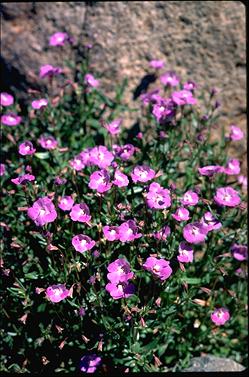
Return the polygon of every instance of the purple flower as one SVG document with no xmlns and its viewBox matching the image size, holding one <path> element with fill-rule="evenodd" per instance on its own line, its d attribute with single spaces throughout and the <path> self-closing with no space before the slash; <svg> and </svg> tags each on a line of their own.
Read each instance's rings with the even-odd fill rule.
<svg viewBox="0 0 249 377">
<path fill-rule="evenodd" d="M 98 166 L 100 169 L 104 169 L 110 166 L 114 158 L 113 154 L 110 152 L 108 150 L 105 146 L 96 146 L 98 147 L 94 147 L 91 151 L 91 163 Z"/>
<path fill-rule="evenodd" d="M 221 307 L 223 308 L 215 309 L 213 313 L 212 311 L 211 318 L 211 320 L 218 326 L 223 325 L 230 319 L 230 315 L 228 309 Z"/>
<path fill-rule="evenodd" d="M 14 102 L 14 97 L 11 95 L 5 92 L 1 92 L 3 93 L 0 93 L 0 105 L 3 106 L 11 106 Z"/>
<path fill-rule="evenodd" d="M 240 164 L 239 160 L 235 159 L 230 159 L 232 160 L 229 160 L 226 166 L 223 170 L 225 174 L 229 175 L 233 175 L 241 173 L 240 172 Z"/>
<path fill-rule="evenodd" d="M 84 76 L 84 83 L 88 86 L 93 88 L 97 88 L 100 84 L 99 80 L 95 79 L 93 75 L 89 73 Z"/>
<path fill-rule="evenodd" d="M 88 206 L 84 203 L 79 203 L 81 204 L 75 204 L 72 208 L 70 214 L 69 214 L 72 220 L 84 223 L 86 222 L 86 223 L 90 221 L 91 219 L 90 211 Z"/>
<path fill-rule="evenodd" d="M 91 189 L 96 189 L 99 193 L 103 193 L 107 191 L 111 188 L 112 184 L 111 182 L 110 184 L 110 176 L 107 171 L 108 170 L 103 169 L 92 173 L 90 177 L 90 181 L 88 185 Z"/>
<path fill-rule="evenodd" d="M 179 246 L 178 252 L 179 250 L 179 254 L 177 257 L 178 261 L 182 263 L 188 263 L 193 261 L 193 248 L 189 244 L 185 242 L 181 242 Z"/>
<path fill-rule="evenodd" d="M 48 149 L 55 149 L 57 147 L 58 143 L 56 139 L 51 136 L 42 135 L 38 140 L 38 143 L 43 147 L 41 148 Z"/>
<path fill-rule="evenodd" d="M 134 220 L 128 220 L 128 221 L 121 224 L 118 229 L 119 231 L 119 240 L 122 242 L 127 242 L 132 241 L 143 236 L 142 235 L 141 232 L 140 234 L 138 228 Z"/>
<path fill-rule="evenodd" d="M 171 202 L 170 191 L 167 189 L 165 189 L 157 183 L 155 182 L 154 182 L 150 184 L 149 188 L 149 192 L 147 193 L 146 200 L 147 204 L 149 208 L 158 209 L 163 209 L 167 208 L 171 206 Z"/>
<path fill-rule="evenodd" d="M 144 269 L 145 269 L 153 273 L 153 275 L 163 281 L 167 279 L 172 274 L 172 270 L 168 261 L 164 259 L 158 259 L 154 257 L 148 257 L 143 265 Z"/>
<path fill-rule="evenodd" d="M 233 187 L 228 186 L 226 187 L 222 187 L 217 189 L 214 197 L 214 201 L 219 205 L 223 206 L 234 207 L 240 204 L 241 200 L 237 191 L 232 188 Z"/>
<path fill-rule="evenodd" d="M 72 244 L 76 251 L 80 252 L 81 253 L 91 249 L 95 246 L 96 242 L 86 235 L 80 234 L 75 236 L 72 239 Z"/>
<path fill-rule="evenodd" d="M 169 235 L 170 235 L 171 231 L 169 226 L 164 226 L 163 228 L 158 231 L 153 233 L 152 236 L 157 239 L 160 240 L 161 240 L 165 241 Z"/>
<path fill-rule="evenodd" d="M 244 133 L 240 128 L 235 125 L 230 125 L 230 131 L 229 138 L 234 141 L 238 141 L 244 138 Z"/>
<path fill-rule="evenodd" d="M 1 176 L 5 175 L 6 169 L 5 164 L 1 163 L 0 166 L 0 176 Z"/>
<path fill-rule="evenodd" d="M 104 236 L 107 240 L 112 241 L 118 240 L 119 238 L 119 228 L 116 226 L 104 226 L 103 229 Z"/>
<path fill-rule="evenodd" d="M 201 219 L 200 222 L 204 227 L 205 228 L 206 228 L 208 232 L 213 230 L 220 229 L 222 226 L 222 224 L 213 216 L 211 212 L 206 212 Z"/>
<path fill-rule="evenodd" d="M 29 174 L 25 174 L 23 175 L 22 175 L 14 179 L 11 179 L 11 183 L 12 182 L 17 185 L 25 184 L 28 181 L 33 181 L 35 180 L 35 176 Z"/>
<path fill-rule="evenodd" d="M 67 179 L 65 178 L 61 178 L 60 176 L 56 176 L 54 180 L 54 184 L 59 186 L 64 185 L 67 181 Z"/>
<path fill-rule="evenodd" d="M 56 219 L 57 215 L 54 204 L 52 203 L 51 199 L 47 197 L 43 197 L 34 202 L 32 207 L 29 208 L 27 213 L 30 218 L 34 221 L 37 226 L 42 226 L 50 222 L 52 222 Z"/>
<path fill-rule="evenodd" d="M 215 174 L 223 172 L 223 167 L 222 167 L 218 165 L 208 165 L 210 166 L 205 166 L 201 168 L 198 168 L 199 173 L 202 175 L 211 177 L 212 176 Z"/>
<path fill-rule="evenodd" d="M 184 221 L 189 220 L 190 216 L 189 215 L 189 211 L 186 209 L 182 207 L 180 209 L 179 207 L 173 215 L 172 213 L 172 216 L 175 220 L 180 221 Z"/>
<path fill-rule="evenodd" d="M 125 161 L 129 160 L 133 155 L 135 152 L 135 148 L 132 144 L 128 144 L 121 146 L 119 146 L 115 144 L 112 146 L 115 156 L 115 157 L 119 157 L 121 159 Z"/>
<path fill-rule="evenodd" d="M 109 264 L 107 268 L 109 272 L 107 275 L 108 280 L 112 283 L 117 285 L 119 283 L 127 283 L 129 279 L 133 279 L 134 274 L 130 269 L 130 264 L 123 258 L 118 258 L 113 262 Z"/>
<path fill-rule="evenodd" d="M 194 192 L 190 190 L 183 195 L 183 196 L 181 200 L 182 205 L 189 206 L 194 206 L 198 203 L 199 199 L 198 195 Z"/>
<path fill-rule="evenodd" d="M 93 148 L 86 148 L 81 152 L 80 152 L 78 156 L 80 156 L 83 162 L 86 166 L 88 166 L 92 165 L 91 157 L 91 153 Z"/>
<path fill-rule="evenodd" d="M 53 285 L 47 288 L 46 291 L 46 297 L 51 301 L 55 303 L 59 302 L 69 296 L 70 292 L 70 290 L 66 289 L 65 285 L 63 284 L 56 284 L 58 285 Z"/>
<path fill-rule="evenodd" d="M 64 32 L 56 32 L 56 33 L 51 36 L 50 35 L 49 45 L 54 46 L 63 46 L 65 43 L 66 42 L 70 41 L 70 38 L 68 34 Z"/>
<path fill-rule="evenodd" d="M 195 82 L 190 80 L 187 81 L 187 82 L 183 84 L 183 88 L 186 90 L 193 90 L 197 88 L 197 86 Z"/>
<path fill-rule="evenodd" d="M 59 67 L 54 67 L 51 65 L 45 65 L 40 67 L 40 71 L 39 75 L 41 79 L 42 78 L 49 76 L 49 77 L 53 77 L 55 75 L 61 74 L 63 72 L 61 68 Z"/>
<path fill-rule="evenodd" d="M 35 153 L 36 151 L 36 150 L 33 146 L 32 142 L 28 141 L 25 141 L 19 145 L 19 154 L 24 155 L 31 155 Z"/>
<path fill-rule="evenodd" d="M 197 102 L 196 98 L 193 97 L 193 93 L 191 91 L 187 90 L 184 89 L 179 91 L 173 92 L 171 96 L 173 101 L 179 106 L 188 104 L 195 105 Z"/>
<path fill-rule="evenodd" d="M 95 354 L 91 354 L 93 355 L 86 355 L 81 358 L 80 365 L 80 369 L 82 372 L 89 373 L 94 373 L 101 362 L 101 357 L 100 357 Z"/>
<path fill-rule="evenodd" d="M 70 166 L 76 170 L 77 171 L 78 171 L 82 170 L 85 166 L 84 160 L 82 155 L 80 154 L 79 154 L 75 156 L 73 160 L 69 161 Z"/>
<path fill-rule="evenodd" d="M 17 114 L 10 112 L 12 113 L 8 113 L 1 116 L 1 123 L 8 126 L 16 126 L 20 124 L 22 120 L 22 117 L 17 115 Z"/>
<path fill-rule="evenodd" d="M 155 69 L 160 69 L 164 67 L 164 61 L 160 60 L 151 60 L 149 64 L 150 66 L 151 67 Z"/>
<path fill-rule="evenodd" d="M 63 196 L 65 197 L 61 197 L 58 203 L 58 207 L 64 211 L 68 211 L 71 210 L 72 206 L 73 206 L 74 202 L 73 198 L 70 196 Z"/>
<path fill-rule="evenodd" d="M 150 92 L 146 93 L 140 95 L 140 98 L 144 106 L 146 106 L 150 104 L 151 103 L 156 103 L 163 99 L 162 98 L 159 94 L 160 90 L 158 89 L 156 89 Z"/>
<path fill-rule="evenodd" d="M 150 168 L 149 166 L 145 165 L 139 165 L 135 166 L 131 174 L 131 177 L 134 183 L 140 182 L 144 182 L 143 183 L 153 179 L 155 176 L 155 171 Z"/>
<path fill-rule="evenodd" d="M 116 178 L 113 180 L 113 184 L 119 187 L 124 187 L 128 186 L 129 182 L 129 180 L 127 176 L 119 170 L 117 169 L 114 174 L 114 178 Z"/>
<path fill-rule="evenodd" d="M 48 104 L 48 100 L 43 98 L 41 99 L 40 99 L 32 101 L 32 103 L 31 104 L 33 109 L 40 109 L 47 106 Z"/>
<path fill-rule="evenodd" d="M 178 85 L 180 81 L 180 78 L 174 73 L 176 72 L 167 72 L 161 76 L 160 79 L 161 83 L 166 86 L 169 86 L 174 87 Z"/>
<path fill-rule="evenodd" d="M 113 120 L 113 121 L 109 123 L 104 125 L 104 126 L 111 135 L 115 135 L 119 134 L 121 130 L 120 131 L 120 127 L 122 120 L 123 119 L 117 119 Z"/>
<path fill-rule="evenodd" d="M 245 245 L 233 244 L 231 248 L 232 253 L 234 258 L 240 261 L 243 261 L 248 259 L 248 247 Z"/>
<path fill-rule="evenodd" d="M 176 107 L 173 101 L 169 98 L 170 99 L 162 99 L 155 104 L 153 106 L 152 113 L 159 123 L 163 123 L 166 121 L 171 119 L 175 115 Z"/>
<path fill-rule="evenodd" d="M 113 299 L 127 298 L 134 294 L 135 290 L 135 286 L 131 283 L 127 282 L 128 283 L 118 283 L 120 284 L 108 283 L 105 288 L 108 292 L 109 292 Z"/>
<path fill-rule="evenodd" d="M 187 224 L 183 229 L 183 236 L 187 242 L 195 244 L 197 244 L 205 241 L 206 236 L 208 232 L 206 228 L 202 224 L 198 222 L 194 222 L 194 223 Z"/>
</svg>

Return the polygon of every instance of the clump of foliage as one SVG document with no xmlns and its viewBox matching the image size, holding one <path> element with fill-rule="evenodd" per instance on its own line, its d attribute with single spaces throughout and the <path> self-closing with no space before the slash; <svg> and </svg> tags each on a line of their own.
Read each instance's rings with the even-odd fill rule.
<svg viewBox="0 0 249 377">
<path fill-rule="evenodd" d="M 246 283 L 247 270 L 246 195 L 246 178 L 240 175 L 240 161 L 228 157 L 228 146 L 243 137 L 243 133 L 236 125 L 231 125 L 229 135 L 222 134 L 218 141 L 211 138 L 215 129 L 222 126 L 218 121 L 219 104 L 215 90 L 205 93 L 192 81 L 183 82 L 174 72 L 160 73 L 164 65 L 163 61 L 151 61 L 150 66 L 159 88 L 151 92 L 143 91 L 131 110 L 123 101 L 127 80 L 118 86 L 113 96 L 106 96 L 101 87 L 101 78 L 96 79 L 91 72 L 91 45 L 86 45 L 81 65 L 67 62 L 67 69 L 47 65 L 40 68 L 40 77 L 50 82 L 49 93 L 30 91 L 31 99 L 27 114 L 19 115 L 20 109 L 10 93 L 1 93 L 1 137 L 2 141 L 1 162 L 2 203 L 1 218 L 2 323 L 1 336 L 1 370 L 11 372 L 53 373 L 62 372 L 99 372 L 104 374 L 127 371 L 136 372 L 179 371 L 186 367 L 192 357 L 207 353 L 230 358 L 246 365 L 247 308 Z M 57 33 L 50 38 L 50 45 L 68 49 L 75 42 L 65 33 Z M 126 117 L 138 128 L 125 128 L 123 124 Z"/>
</svg>

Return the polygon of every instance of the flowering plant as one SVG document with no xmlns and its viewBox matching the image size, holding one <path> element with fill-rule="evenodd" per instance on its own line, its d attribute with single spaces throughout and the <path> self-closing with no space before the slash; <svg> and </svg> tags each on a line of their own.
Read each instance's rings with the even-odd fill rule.
<svg viewBox="0 0 249 377">
<path fill-rule="evenodd" d="M 163 71 L 167 64 L 161 60 L 150 60 L 150 69 L 158 75 L 158 88 L 151 92 L 141 94 L 131 112 L 123 100 L 125 82 L 116 88 L 116 94 L 106 95 L 101 84 L 101 78 L 90 70 L 90 45 L 86 45 L 83 64 L 69 63 L 77 82 L 72 82 L 67 78 L 68 70 L 48 64 L 36 69 L 42 79 L 53 81 L 53 89 L 58 88 L 58 96 L 52 90 L 30 99 L 27 115 L 19 114 L 15 96 L 5 92 L 1 94 L 2 115 L 1 119 L 3 151 L 0 165 L 3 209 L 1 214 L 2 246 L 1 263 L 3 282 L 2 293 L 3 315 L 5 319 L 1 359 L 4 371 L 54 372 L 91 373 L 96 371 L 108 373 L 174 371 L 181 370 L 188 364 L 191 357 L 206 353 L 229 356 L 245 364 L 247 299 L 245 294 L 247 270 L 246 195 L 246 177 L 241 174 L 240 161 L 231 157 L 229 146 L 243 139 L 244 133 L 237 125 L 231 125 L 229 136 L 222 135 L 215 142 L 211 137 L 218 115 L 217 100 L 213 90 L 202 94 L 200 85 L 189 79 L 184 80 L 173 70 Z M 72 47 L 73 41 L 67 33 L 59 32 L 52 35 L 48 41 L 50 48 L 61 50 Z M 132 124 L 139 116 L 139 131 L 133 137 L 123 124 L 125 119 Z M 12 348 L 18 347 L 18 352 L 13 355 Z"/>
</svg>

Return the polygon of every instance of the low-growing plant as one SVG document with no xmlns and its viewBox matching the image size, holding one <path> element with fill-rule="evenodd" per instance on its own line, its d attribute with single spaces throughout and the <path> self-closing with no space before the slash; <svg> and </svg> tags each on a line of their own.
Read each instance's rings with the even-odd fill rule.
<svg viewBox="0 0 249 377">
<path fill-rule="evenodd" d="M 91 61 L 91 45 L 87 44 L 80 64 L 66 61 L 64 69 L 48 65 L 40 67 L 40 77 L 49 82 L 48 93 L 29 90 L 30 104 L 25 115 L 9 93 L 1 93 L 2 122 L 1 181 L 2 185 L 1 252 L 2 289 L 1 370 L 9 372 L 56 373 L 99 372 L 104 373 L 178 371 L 185 368 L 193 356 L 212 354 L 233 359 L 247 365 L 247 286 L 246 177 L 240 174 L 240 161 L 229 157 L 229 145 L 244 137 L 242 130 L 234 124 L 227 135 L 218 119 L 220 106 L 215 88 L 205 92 L 193 81 L 184 81 L 173 72 L 160 73 L 165 63 L 157 60 L 150 61 L 150 68 L 158 86 L 154 91 L 142 91 L 132 108 L 124 102 L 127 80 L 116 86 L 115 92 L 107 97 L 103 91 L 100 78 L 93 75 Z M 57 33 L 50 38 L 50 46 L 74 47 L 74 41 L 65 33 Z M 124 128 L 124 122 L 137 125 Z"/>
</svg>

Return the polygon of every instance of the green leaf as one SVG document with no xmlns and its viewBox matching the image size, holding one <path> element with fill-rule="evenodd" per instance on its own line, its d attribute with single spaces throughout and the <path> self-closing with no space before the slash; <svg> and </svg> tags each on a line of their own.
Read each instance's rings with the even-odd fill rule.
<svg viewBox="0 0 249 377">
<path fill-rule="evenodd" d="M 49 152 L 38 152 L 33 155 L 35 156 L 39 159 L 48 159 L 50 155 L 49 156 Z"/>
</svg>

